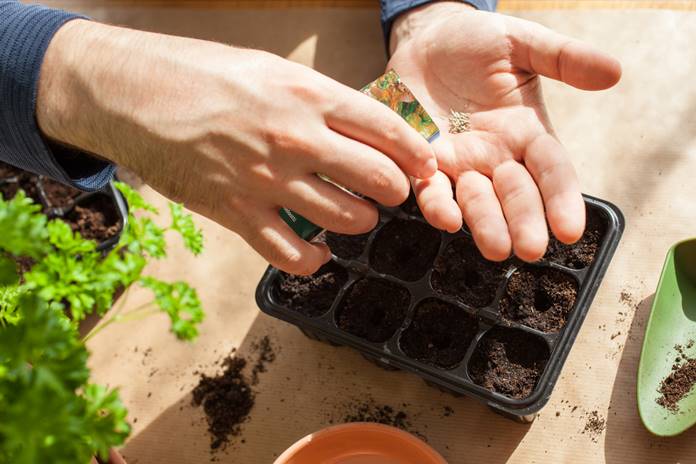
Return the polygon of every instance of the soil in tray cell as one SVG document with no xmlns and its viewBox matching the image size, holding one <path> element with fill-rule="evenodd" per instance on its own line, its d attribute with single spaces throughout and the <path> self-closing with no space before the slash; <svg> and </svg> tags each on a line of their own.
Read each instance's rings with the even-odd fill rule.
<svg viewBox="0 0 696 464">
<path fill-rule="evenodd" d="M 348 279 L 347 271 L 333 261 L 330 261 L 313 274 L 308 276 L 303 276 L 281 273 L 280 282 L 275 296 L 279 304 L 309 317 L 319 317 L 328 311 L 337 294 Z"/>
<path fill-rule="evenodd" d="M 359 257 L 365 249 L 370 233 L 355 235 L 343 235 L 328 231 L 317 237 L 317 241 L 322 242 L 327 244 L 334 255 L 346 259 L 355 259 Z"/>
<path fill-rule="evenodd" d="M 71 226 L 72 230 L 78 232 L 85 238 L 94 240 L 98 242 L 102 242 L 116 235 L 119 231 L 121 227 L 121 221 L 116 204 L 110 197 L 102 194 L 98 194 L 87 198 L 79 203 L 65 216 L 64 220 Z"/>
<path fill-rule="evenodd" d="M 508 282 L 504 293 L 499 305 L 500 312 L 504 319 L 515 322 L 545 332 L 555 332 L 565 326 L 568 315 L 574 306 L 578 291 L 577 283 L 573 277 L 559 270 L 548 268 L 523 268 L 514 272 Z"/>
<path fill-rule="evenodd" d="M 469 374 L 475 383 L 491 391 L 496 392 L 515 399 L 522 399 L 528 397 L 533 391 L 542 373 L 550 355 L 546 342 L 541 338 L 518 329 L 499 327 L 495 327 L 485 334 L 477 346 L 469 364 Z"/>
<path fill-rule="evenodd" d="M 489 261 L 484 258 L 471 240 L 463 238 L 456 240 L 449 244 L 435 263 L 431 281 L 434 290 L 442 294 L 451 296 L 463 303 L 475 307 L 483 307 L 492 303 L 498 288 L 502 283 L 509 264 Z"/>
<path fill-rule="evenodd" d="M 43 178 L 42 183 L 47 202 L 50 207 L 59 208 L 64 208 L 72 205 L 74 199 L 81 194 L 81 191 L 72 187 L 51 179 Z"/>
<path fill-rule="evenodd" d="M 563 244 L 550 234 L 549 244 L 544 259 L 573 269 L 582 269 L 588 267 L 594 260 L 603 238 L 606 232 L 606 220 L 598 210 L 588 207 L 586 211 L 586 228 L 584 233 L 580 240 L 574 244 L 570 245 Z"/>
<path fill-rule="evenodd" d="M 370 257 L 370 263 L 373 269 L 378 272 L 391 275 L 406 281 L 415 281 L 422 277 L 431 266 L 437 254 L 440 243 L 440 233 L 435 229 L 419 221 L 393 219 L 378 232 L 374 240 Z"/>
<path fill-rule="evenodd" d="M 340 304 L 337 314 L 337 324 L 342 330 L 375 343 L 382 343 L 389 339 L 401 325 L 405 317 L 410 300 L 409 291 L 387 280 L 367 278 L 358 281 L 348 290 Z"/>
<path fill-rule="evenodd" d="M 444 368 L 452 368 L 462 361 L 469 346 L 473 340 L 478 330 L 478 323 L 475 318 L 459 307 L 434 299 L 428 299 L 417 306 L 413 320 L 401 337 L 400 345 L 403 351 L 411 358 Z"/>
<path fill-rule="evenodd" d="M 16 182 L 8 182 L 0 185 L 0 193 L 5 200 L 9 200 L 15 197 L 15 196 L 20 189 L 24 190 L 26 196 L 32 199 L 37 204 L 42 204 L 38 186 L 37 187 L 38 176 L 25 172 L 19 172 Z"/>
</svg>

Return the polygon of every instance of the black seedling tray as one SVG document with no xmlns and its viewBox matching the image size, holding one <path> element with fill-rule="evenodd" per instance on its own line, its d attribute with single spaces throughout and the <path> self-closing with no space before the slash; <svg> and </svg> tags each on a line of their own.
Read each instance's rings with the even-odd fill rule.
<svg viewBox="0 0 696 464">
<path fill-rule="evenodd" d="M 347 279 L 333 297 L 327 297 L 326 309 L 319 314 L 306 315 L 281 303 L 280 284 L 291 277 L 272 267 L 267 269 L 257 288 L 256 299 L 260 308 L 270 315 L 296 325 L 309 337 L 333 344 L 350 346 L 385 368 L 402 369 L 420 375 L 428 384 L 457 395 L 466 395 L 476 398 L 507 417 L 524 422 L 531 421 L 548 400 L 565 361 L 617 246 L 624 228 L 624 217 L 617 207 L 600 199 L 584 196 L 589 217 L 594 217 L 604 224 L 599 246 L 590 265 L 582 268 L 583 263 L 571 260 L 559 265 L 546 255 L 539 263 L 527 264 L 513 258 L 499 265 L 499 281 L 478 281 L 476 276 L 471 277 L 474 287 L 483 288 L 493 284 L 494 296 L 491 302 L 480 294 L 469 294 L 462 300 L 461 295 L 445 294 L 434 289 L 432 281 L 435 266 L 443 257 L 449 245 L 456 241 L 466 247 L 474 242 L 466 229 L 452 235 L 428 227 L 441 243 L 431 251 L 437 255 L 432 259 L 426 259 L 430 253 L 427 243 L 422 243 L 414 257 L 398 257 L 387 273 L 374 270 L 375 262 L 383 271 L 386 245 L 378 241 L 380 232 L 390 223 L 404 225 L 404 220 L 427 224 L 412 204 L 394 208 L 380 208 L 380 220 L 376 228 L 364 237 L 365 246 L 361 248 L 360 238 L 340 248 L 335 247 L 331 265 L 347 270 Z M 490 390 L 476 383 L 472 377 L 472 359 L 486 336 L 514 332 L 512 339 L 521 337 L 530 341 L 545 355 L 540 358 L 540 375 L 527 397 L 515 398 Z M 558 275 L 577 291 L 572 309 L 565 313 L 563 327 L 533 327 L 504 318 L 499 309 L 512 275 L 519 271 L 523 273 L 530 271 L 533 276 Z M 420 305 L 432 301 L 467 313 L 465 324 L 474 320 L 470 341 L 463 340 L 459 351 L 461 359 L 444 367 L 429 359 L 420 360 L 409 357 L 403 347 L 412 344 L 408 331 L 412 324 L 416 332 L 414 318 L 419 317 Z M 406 309 L 397 329 L 383 342 L 380 337 L 383 333 L 364 333 L 359 336 L 342 329 L 339 324 L 352 331 L 341 316 L 347 307 L 354 308 L 350 294 L 355 283 L 365 278 L 385 280 L 383 300 L 397 305 L 402 290 L 391 293 L 390 287 L 398 287 L 408 292 Z M 409 275 L 398 263 L 400 259 L 426 261 L 423 276 Z M 521 351 L 508 348 L 513 342 L 506 344 L 506 353 L 522 357 Z M 473 265 L 497 266 L 481 258 Z M 437 350 L 432 343 L 425 348 Z"/>
<path fill-rule="evenodd" d="M 77 206 L 103 212 L 105 214 L 114 216 L 113 222 L 119 226 L 117 230 L 110 238 L 98 242 L 97 249 L 104 252 L 111 250 L 118 242 L 127 220 L 128 212 L 127 204 L 121 194 L 111 182 L 99 191 L 93 192 L 83 192 L 70 187 L 65 187 L 66 196 L 61 204 L 51 204 L 46 189 L 55 181 L 46 177 L 37 175 L 0 162 L 0 197 L 9 192 L 9 198 L 13 197 L 16 190 L 23 189 L 27 195 L 43 207 L 43 211 L 50 219 L 57 218 L 68 219 Z"/>
</svg>

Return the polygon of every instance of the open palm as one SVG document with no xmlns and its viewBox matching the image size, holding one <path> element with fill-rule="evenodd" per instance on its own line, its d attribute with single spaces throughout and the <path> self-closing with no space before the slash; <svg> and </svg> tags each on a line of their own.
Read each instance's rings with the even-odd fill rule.
<svg viewBox="0 0 696 464">
<path fill-rule="evenodd" d="M 566 243 L 572 243 L 580 237 L 584 229 L 585 211 L 576 174 L 562 146 L 556 139 L 543 102 L 539 75 L 543 75 L 585 90 L 598 90 L 610 87 L 618 81 L 621 71 L 618 62 L 582 43 L 557 34 L 537 24 L 503 15 L 475 11 L 463 7 L 443 10 L 443 14 L 431 16 L 409 32 L 407 38 L 399 41 L 387 68 L 395 69 L 440 127 L 441 135 L 433 144 L 439 164 L 439 173 L 430 179 L 413 181 L 419 204 L 425 216 L 434 226 L 453 231 L 461 227 L 463 217 L 483 255 L 492 260 L 506 259 L 512 251 L 522 260 L 533 261 L 542 257 L 548 242 L 547 221 L 555 237 Z M 470 113 L 470 130 L 454 134 L 448 132 L 450 111 Z M 453 200 L 452 184 L 457 194 Z"/>
</svg>

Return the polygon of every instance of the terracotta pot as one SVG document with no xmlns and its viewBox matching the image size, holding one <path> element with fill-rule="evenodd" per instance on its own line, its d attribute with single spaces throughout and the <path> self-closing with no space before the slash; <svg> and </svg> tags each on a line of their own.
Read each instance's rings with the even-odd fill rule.
<svg viewBox="0 0 696 464">
<path fill-rule="evenodd" d="M 333 426 L 304 437 L 289 448 L 276 460 L 274 464 L 447 464 L 443 457 L 424 442 L 413 435 L 393 427 L 380 424 L 359 422 Z"/>
</svg>

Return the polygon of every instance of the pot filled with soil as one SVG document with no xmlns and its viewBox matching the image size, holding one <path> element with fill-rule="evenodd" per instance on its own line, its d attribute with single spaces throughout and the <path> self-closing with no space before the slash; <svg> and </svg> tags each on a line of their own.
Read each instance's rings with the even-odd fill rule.
<svg viewBox="0 0 696 464">
<path fill-rule="evenodd" d="M 36 203 L 41 205 L 45 214 L 51 219 L 59 218 L 68 223 L 73 231 L 79 232 L 83 237 L 97 242 L 100 250 L 107 251 L 115 246 L 118 241 L 127 219 L 127 207 L 123 198 L 111 182 L 98 192 L 84 192 L 44 176 L 40 176 L 0 162 L 0 195 L 7 200 L 13 198 L 20 189 Z"/>
<path fill-rule="evenodd" d="M 407 370 L 421 376 L 429 384 L 454 394 L 472 396 L 505 416 L 520 421 L 529 421 L 547 402 L 623 232 L 624 220 L 620 210 L 606 201 L 586 196 L 587 226 L 584 235 L 575 245 L 564 245 L 552 237 L 546 255 L 538 263 L 525 263 L 513 258 L 503 262 L 491 262 L 482 257 L 467 229 L 451 234 L 434 229 L 425 222 L 412 199 L 398 208 L 380 208 L 380 222 L 371 233 L 349 237 L 324 231 L 319 237 L 332 249 L 332 260 L 311 276 L 293 276 L 269 267 L 257 287 L 256 297 L 259 307 L 268 314 L 296 325 L 308 336 L 333 344 L 350 346 L 385 368 Z"/>
</svg>

